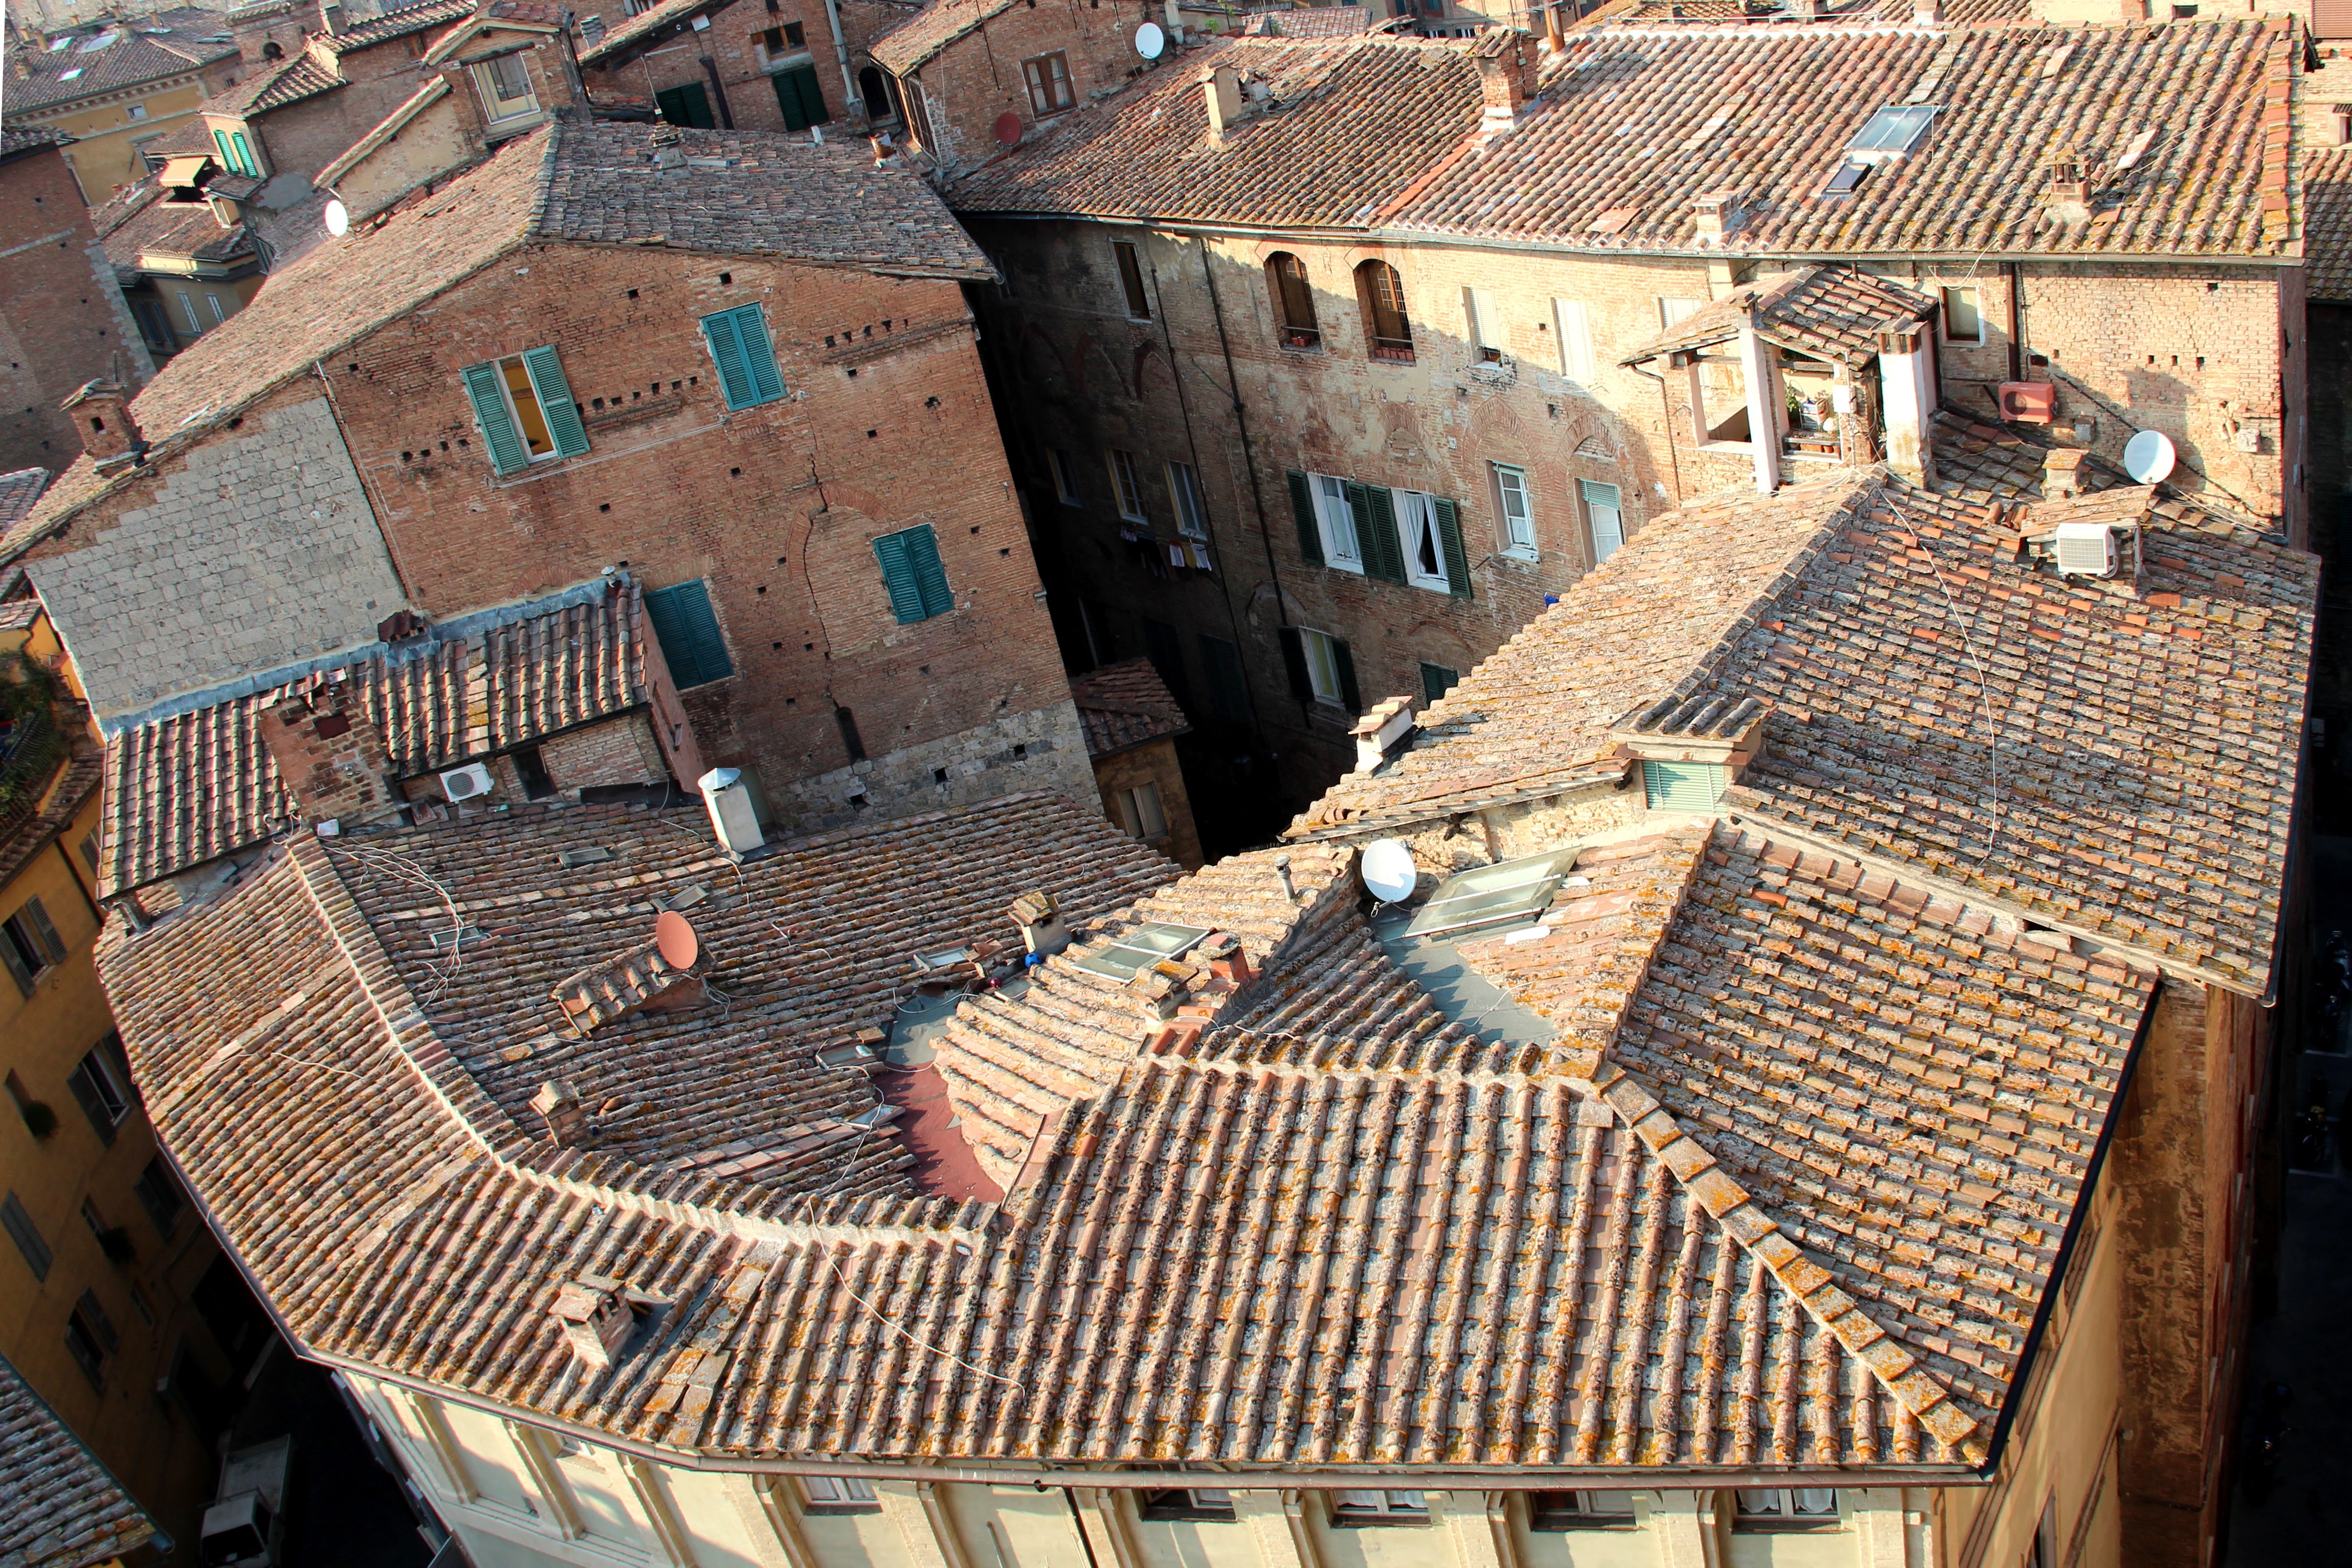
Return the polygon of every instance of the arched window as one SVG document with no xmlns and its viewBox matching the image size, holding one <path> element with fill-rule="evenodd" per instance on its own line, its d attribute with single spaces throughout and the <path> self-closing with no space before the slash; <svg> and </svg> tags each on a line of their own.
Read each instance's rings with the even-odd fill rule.
<svg viewBox="0 0 2352 1568">
<path fill-rule="evenodd" d="M 1414 355 L 1400 274 L 1389 264 L 1376 259 L 1364 261 L 1356 269 L 1358 290 L 1372 358 L 1410 362 Z"/>
<path fill-rule="evenodd" d="M 266 60 L 275 61 L 282 58 L 284 52 L 282 47 L 275 39 L 265 42 L 262 50 L 262 57 Z"/>
<path fill-rule="evenodd" d="M 1289 252 L 1273 254 L 1266 263 L 1268 284 L 1282 347 L 1306 350 L 1319 348 L 1320 339 L 1311 289 L 1302 260 Z"/>
<path fill-rule="evenodd" d="M 898 119 L 898 111 L 887 86 L 884 74 L 876 67 L 868 64 L 858 71 L 859 92 L 870 121 L 877 124 Z"/>
</svg>

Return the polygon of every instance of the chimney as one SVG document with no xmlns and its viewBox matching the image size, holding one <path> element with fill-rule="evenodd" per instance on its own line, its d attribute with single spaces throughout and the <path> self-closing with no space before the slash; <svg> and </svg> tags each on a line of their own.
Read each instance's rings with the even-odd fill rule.
<svg viewBox="0 0 2352 1568">
<path fill-rule="evenodd" d="M 1007 911 L 1008 917 L 1019 927 L 1029 953 L 1040 961 L 1066 949 L 1071 938 L 1054 898 L 1045 891 L 1032 891 L 1016 899 Z"/>
<path fill-rule="evenodd" d="M 1363 714 L 1351 729 L 1357 747 L 1356 772 L 1366 773 L 1377 769 L 1414 729 L 1413 705 L 1411 696 L 1391 696 Z"/>
<path fill-rule="evenodd" d="M 1941 0 L 1914 0 L 1913 19 L 1915 25 L 1925 26 L 1941 26 L 1943 23 Z"/>
<path fill-rule="evenodd" d="M 633 1013 L 684 1010 L 699 1005 L 706 996 L 705 983 L 693 967 L 699 945 L 683 915 L 665 914 L 656 924 L 656 937 L 635 945 L 565 977 L 550 994 L 581 1036 Z"/>
<path fill-rule="evenodd" d="M 698 782 L 720 846 L 740 859 L 762 847 L 765 842 L 749 786 L 744 782 L 740 768 L 721 768 L 706 772 Z"/>
<path fill-rule="evenodd" d="M 529 1103 L 530 1108 L 543 1118 L 550 1139 L 562 1146 L 575 1146 L 586 1142 L 592 1130 L 590 1120 L 573 1085 L 568 1081 L 559 1080 L 545 1082 Z"/>
<path fill-rule="evenodd" d="M 565 1339 L 583 1364 L 598 1372 L 608 1368 L 635 1329 L 636 1314 L 633 1305 L 614 1281 L 592 1274 L 562 1286 L 548 1311 L 561 1325 Z"/>
<path fill-rule="evenodd" d="M 1243 117 L 1243 104 L 1238 70 L 1230 63 L 1221 62 L 1201 75 L 1200 79 L 1203 87 L 1211 144 L 1223 146 L 1230 129 Z"/>
<path fill-rule="evenodd" d="M 1483 35 L 1472 51 L 1478 70 L 1485 106 L 1481 130 L 1487 136 L 1506 134 L 1515 127 L 1536 86 L 1537 56 L 1529 37 L 1513 29 L 1498 28 Z"/>
<path fill-rule="evenodd" d="M 685 165 L 685 153 L 680 144 L 681 139 L 674 130 L 664 129 L 654 132 L 648 139 L 653 150 L 653 162 L 657 170 L 677 170 Z"/>
<path fill-rule="evenodd" d="M 361 823 L 396 817 L 404 805 L 388 783 L 394 771 L 384 742 L 364 708 L 357 681 L 340 669 L 313 679 L 307 691 L 287 696 L 266 710 L 261 722 L 262 737 L 299 811 L 320 829 L 331 832 L 345 818 Z"/>
<path fill-rule="evenodd" d="M 1723 245 L 1738 229 L 1743 215 L 1740 210 L 1741 193 L 1733 191 L 1716 191 L 1698 194 L 1694 200 L 1696 237 L 1703 245 Z"/>
<path fill-rule="evenodd" d="M 343 11 L 339 0 L 320 0 L 320 29 L 323 34 L 332 37 L 340 33 Z"/>
<path fill-rule="evenodd" d="M 100 462 L 131 453 L 134 447 L 145 449 L 137 426 L 129 411 L 125 389 L 112 382 L 99 378 L 84 384 L 61 403 L 60 408 L 70 414 L 86 455 Z"/>
<path fill-rule="evenodd" d="M 2090 185 L 2087 168 L 2072 151 L 2063 150 L 2054 153 L 2044 165 L 2049 182 L 2042 203 L 2046 215 L 2058 224 L 2071 225 L 2087 222 L 2091 214 L 2088 199 Z"/>
<path fill-rule="evenodd" d="M 1821 0 L 1784 0 L 1784 10 L 1786 15 L 1800 20 L 1811 20 L 1820 18 L 1823 15 Z"/>
<path fill-rule="evenodd" d="M 2045 452 L 2042 466 L 2042 490 L 2044 499 L 2069 498 L 2088 493 L 2095 487 L 2084 465 L 2091 455 L 2084 449 L 2053 447 Z"/>
<path fill-rule="evenodd" d="M 869 136 L 869 144 L 877 169 L 899 167 L 900 153 L 887 132 Z"/>
</svg>

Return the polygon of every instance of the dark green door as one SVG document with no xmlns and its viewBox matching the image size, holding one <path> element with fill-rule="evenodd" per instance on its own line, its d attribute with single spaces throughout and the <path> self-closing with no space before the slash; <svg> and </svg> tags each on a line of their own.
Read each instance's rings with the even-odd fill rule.
<svg viewBox="0 0 2352 1568">
<path fill-rule="evenodd" d="M 831 117 L 822 92 L 816 68 L 812 64 L 802 64 L 772 75 L 772 79 L 787 131 L 796 131 L 829 122 Z"/>
<path fill-rule="evenodd" d="M 710 129 L 717 125 L 703 84 L 691 82 L 656 93 L 656 108 L 662 119 L 674 125 L 691 128 Z"/>
</svg>

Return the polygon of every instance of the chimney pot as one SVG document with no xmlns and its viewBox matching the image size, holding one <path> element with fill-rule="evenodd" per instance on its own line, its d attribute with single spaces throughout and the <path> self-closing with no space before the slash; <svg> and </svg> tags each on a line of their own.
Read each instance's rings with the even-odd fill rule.
<svg viewBox="0 0 2352 1568">
<path fill-rule="evenodd" d="M 59 405 L 70 414 L 85 451 L 95 462 L 120 455 L 142 444 L 139 430 L 130 413 L 126 390 L 111 381 L 99 379 L 86 382 Z"/>
<path fill-rule="evenodd" d="M 569 1081 L 556 1080 L 544 1082 L 530 1103 L 530 1108 L 544 1119 L 550 1139 L 562 1145 L 573 1146 L 585 1142 L 590 1129 L 588 1116 L 574 1087 Z"/>
<path fill-rule="evenodd" d="M 1276 856 L 1272 863 L 1286 901 L 1295 902 L 1297 894 L 1291 870 L 1291 858 L 1286 854 Z"/>
<path fill-rule="evenodd" d="M 1072 939 L 1052 894 L 1040 890 L 1024 893 L 1007 911 L 1008 917 L 1020 928 L 1028 952 L 1039 960 L 1063 951 Z"/>
<path fill-rule="evenodd" d="M 1914 0 L 1913 18 L 1916 25 L 1927 26 L 1940 26 L 1943 21 L 1940 0 Z"/>
</svg>

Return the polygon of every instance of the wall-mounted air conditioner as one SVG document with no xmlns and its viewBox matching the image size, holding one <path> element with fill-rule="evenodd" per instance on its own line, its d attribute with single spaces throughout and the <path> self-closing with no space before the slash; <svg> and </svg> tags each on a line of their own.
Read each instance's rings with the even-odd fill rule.
<svg viewBox="0 0 2352 1568">
<path fill-rule="evenodd" d="M 2053 552 L 2056 566 L 2061 575 L 2111 578 L 2119 570 L 2115 529 L 2105 523 L 2061 523 L 2055 531 Z"/>
<path fill-rule="evenodd" d="M 486 764 L 474 763 L 440 773 L 439 779 L 446 798 L 453 802 L 460 802 L 487 795 L 493 789 L 493 779 Z"/>
<path fill-rule="evenodd" d="M 2045 424 L 2052 423 L 2055 416 L 2055 386 L 2050 382 L 2009 382 L 2000 384 L 1998 394 L 2001 417 L 2007 422 Z"/>
</svg>

